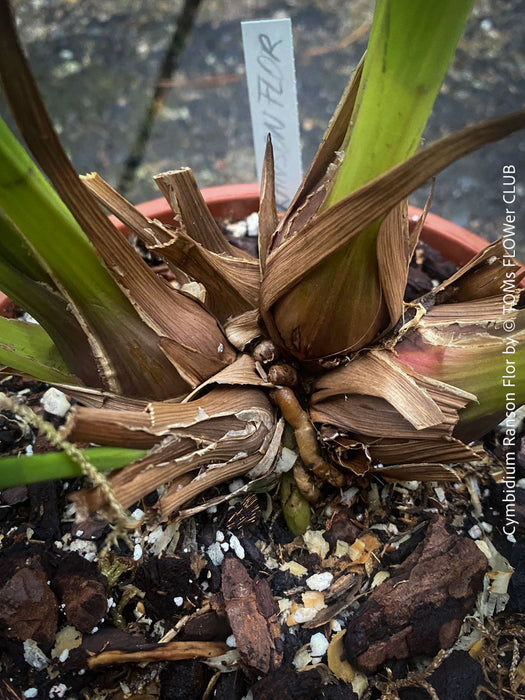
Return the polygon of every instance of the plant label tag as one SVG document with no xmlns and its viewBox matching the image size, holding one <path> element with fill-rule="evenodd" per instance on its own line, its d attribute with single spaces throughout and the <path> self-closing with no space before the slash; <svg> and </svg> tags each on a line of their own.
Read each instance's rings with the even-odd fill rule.
<svg viewBox="0 0 525 700">
<path fill-rule="evenodd" d="M 290 18 L 276 20 L 246 21 L 241 22 L 249 99 L 258 179 L 260 182 L 267 136 L 271 134 L 274 153 L 276 203 L 279 210 L 286 211 L 302 179 L 302 170 L 292 31 Z"/>
</svg>

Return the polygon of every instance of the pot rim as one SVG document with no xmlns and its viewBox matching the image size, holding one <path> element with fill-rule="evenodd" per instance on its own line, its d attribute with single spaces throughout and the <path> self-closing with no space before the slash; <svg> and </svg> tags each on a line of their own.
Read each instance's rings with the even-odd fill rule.
<svg viewBox="0 0 525 700">
<path fill-rule="evenodd" d="M 424 225 L 421 238 L 452 262 L 459 266 L 463 265 L 490 243 L 477 235 L 435 214 L 428 213 Z M 202 193 L 213 215 L 218 218 L 241 218 L 258 209 L 259 187 L 258 183 L 247 183 L 216 186 L 201 189 Z M 142 214 L 151 219 L 156 218 L 167 223 L 174 217 L 168 203 L 163 197 L 140 203 L 137 207 Z M 423 210 L 409 205 L 408 210 L 410 221 L 417 221 Z M 9 302 L 8 297 L 0 291 L 0 314 L 4 310 Z M 126 228 L 113 214 L 110 219 L 118 229 L 124 232 Z"/>
<path fill-rule="evenodd" d="M 421 238 L 457 265 L 463 265 L 487 246 L 489 242 L 468 230 L 450 221 L 432 213 L 428 212 L 423 229 Z M 228 218 L 236 214 L 236 208 L 228 205 L 237 201 L 243 202 L 243 212 L 238 214 L 239 218 L 247 215 L 246 209 L 253 206 L 253 211 L 257 211 L 259 195 L 259 185 L 255 183 L 216 186 L 202 189 L 202 193 L 214 216 Z M 143 203 L 137 207 L 145 216 L 167 222 L 172 218 L 170 207 L 164 198 L 160 197 Z M 423 212 L 420 208 L 408 206 L 409 220 L 416 222 Z M 121 231 L 126 229 L 115 217 L 111 216 L 112 221 Z"/>
</svg>

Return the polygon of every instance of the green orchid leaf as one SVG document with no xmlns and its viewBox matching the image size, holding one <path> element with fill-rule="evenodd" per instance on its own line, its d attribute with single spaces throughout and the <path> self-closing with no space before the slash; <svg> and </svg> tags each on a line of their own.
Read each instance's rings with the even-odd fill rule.
<svg viewBox="0 0 525 700">
<path fill-rule="evenodd" d="M 64 452 L 53 452 L 44 454 L 3 457 L 0 463 L 0 489 L 43 481 L 72 478 L 84 476 L 80 466 Z M 100 447 L 87 449 L 82 451 L 83 456 L 99 471 L 112 471 L 121 468 L 142 457 L 146 454 L 146 450 Z"/>
<path fill-rule="evenodd" d="M 377 0 L 358 96 L 343 146 L 345 154 L 326 203 L 330 206 L 369 181 L 403 161 L 415 152 L 432 107 L 454 54 L 456 47 L 473 4 L 473 0 Z"/>
<path fill-rule="evenodd" d="M 18 372 L 44 382 L 76 385 L 80 383 L 77 377 L 69 372 L 62 358 L 52 340 L 42 327 L 36 324 L 10 319 L 6 319 L 0 316 L 0 364 L 14 369 Z"/>
</svg>

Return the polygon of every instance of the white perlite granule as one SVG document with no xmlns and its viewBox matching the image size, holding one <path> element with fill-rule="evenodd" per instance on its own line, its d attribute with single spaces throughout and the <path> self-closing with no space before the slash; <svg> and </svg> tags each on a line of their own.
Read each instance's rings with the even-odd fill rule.
<svg viewBox="0 0 525 700">
<path fill-rule="evenodd" d="M 281 455 L 276 465 L 274 472 L 276 474 L 288 472 L 293 466 L 296 461 L 298 456 L 296 452 L 284 446 L 282 449 Z"/>
<path fill-rule="evenodd" d="M 92 541 L 83 540 L 79 539 L 76 539 L 71 541 L 69 548 L 70 551 L 75 551 L 84 558 L 89 561 L 94 561 L 98 552 L 97 544 Z"/>
<path fill-rule="evenodd" d="M 46 667 L 48 663 L 47 657 L 34 640 L 29 639 L 23 642 L 24 654 L 24 658 L 27 664 L 38 670 Z"/>
<path fill-rule="evenodd" d="M 258 236 L 259 228 L 259 216 L 257 212 L 251 214 L 246 218 L 247 232 L 248 236 L 253 237 Z"/>
<path fill-rule="evenodd" d="M 66 414 L 70 407 L 69 401 L 64 393 L 54 388 L 50 388 L 43 395 L 40 402 L 46 412 L 56 416 L 62 417 Z"/>
<path fill-rule="evenodd" d="M 331 631 L 335 633 L 339 632 L 342 630 L 342 626 L 341 622 L 337 619 L 333 619 L 331 622 L 330 627 L 331 625 Z"/>
<path fill-rule="evenodd" d="M 294 623 L 299 624 L 313 620 L 316 616 L 318 612 L 317 608 L 309 607 L 299 607 L 293 615 Z"/>
<path fill-rule="evenodd" d="M 328 648 L 329 643 L 323 633 L 319 632 L 311 636 L 310 643 L 311 653 L 312 657 L 322 657 L 326 652 Z"/>
<path fill-rule="evenodd" d="M 236 535 L 231 535 L 230 540 L 230 546 L 231 548 L 239 559 L 244 559 L 245 555 L 245 551 Z"/>
<path fill-rule="evenodd" d="M 224 559 L 224 553 L 219 542 L 212 543 L 207 549 L 207 553 L 212 563 L 216 566 L 220 566 Z"/>
<path fill-rule="evenodd" d="M 231 494 L 244 486 L 244 482 L 242 478 L 237 478 L 228 484 L 228 488 L 230 492 Z"/>
<path fill-rule="evenodd" d="M 323 572 L 321 573 L 315 574 L 306 579 L 306 585 L 312 590 L 321 591 L 325 590 L 330 587 L 333 579 L 333 574 L 329 572 Z"/>
<path fill-rule="evenodd" d="M 483 534 L 481 529 L 478 524 L 474 524 L 468 531 L 469 536 L 474 540 L 479 539 L 481 538 Z"/>
</svg>

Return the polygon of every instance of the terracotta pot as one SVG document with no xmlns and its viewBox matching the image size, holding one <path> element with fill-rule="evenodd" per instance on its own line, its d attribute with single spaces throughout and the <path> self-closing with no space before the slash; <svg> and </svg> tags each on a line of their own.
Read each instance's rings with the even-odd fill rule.
<svg viewBox="0 0 525 700">
<path fill-rule="evenodd" d="M 468 231 L 436 215 L 428 214 L 422 234 L 422 239 L 441 253 L 444 257 L 458 265 L 462 265 L 487 245 L 487 241 Z M 207 188 L 201 191 L 214 217 L 235 220 L 241 219 L 258 209 L 259 185 L 253 184 L 229 185 Z M 137 208 L 148 218 L 155 218 L 164 223 L 171 223 L 174 215 L 163 197 L 140 204 Z M 5 295 L 0 292 L 0 314 L 6 309 L 9 301 Z M 409 216 L 417 220 L 422 210 L 409 206 Z M 126 232 L 127 228 L 112 215 L 110 218 L 120 231 Z"/>
</svg>

